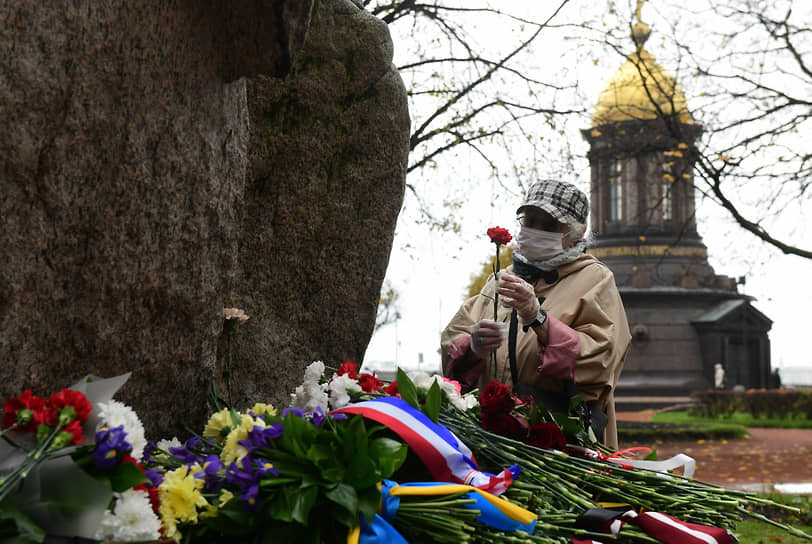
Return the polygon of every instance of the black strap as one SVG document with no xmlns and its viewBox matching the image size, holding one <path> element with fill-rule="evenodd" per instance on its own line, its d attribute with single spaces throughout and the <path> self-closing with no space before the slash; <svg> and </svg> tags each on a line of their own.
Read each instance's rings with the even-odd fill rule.
<svg viewBox="0 0 812 544">
<path fill-rule="evenodd" d="M 516 355 L 516 349 L 518 326 L 518 320 L 517 311 L 514 307 L 511 312 L 508 335 L 508 352 L 511 375 L 512 383 L 512 391 L 516 394 L 519 382 Z"/>
</svg>

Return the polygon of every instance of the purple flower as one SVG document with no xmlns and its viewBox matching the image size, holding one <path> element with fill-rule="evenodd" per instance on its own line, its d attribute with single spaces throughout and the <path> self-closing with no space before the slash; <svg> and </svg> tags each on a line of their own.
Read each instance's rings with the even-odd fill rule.
<svg viewBox="0 0 812 544">
<path fill-rule="evenodd" d="M 311 412 L 307 412 L 314 426 L 320 429 L 322 425 L 325 418 L 325 415 L 321 407 L 322 406 L 317 406 L 315 410 Z"/>
<path fill-rule="evenodd" d="M 144 471 L 147 478 L 151 481 L 151 485 L 148 487 L 158 487 L 163 481 L 163 476 L 160 469 L 149 469 Z"/>
<path fill-rule="evenodd" d="M 115 466 L 118 458 L 125 453 L 132 450 L 131 444 L 125 440 L 126 434 L 123 425 L 112 428 L 103 427 L 95 434 L 96 446 L 92 455 L 95 465 L 101 468 L 109 469 Z"/>
<path fill-rule="evenodd" d="M 190 465 L 201 461 L 205 455 L 210 453 L 213 443 L 209 440 L 204 441 L 199 436 L 193 436 L 186 441 L 185 446 L 175 447 L 170 447 L 169 452 L 172 456 L 184 463 Z"/>
<path fill-rule="evenodd" d="M 249 511 L 254 511 L 258 506 L 258 502 L 257 498 L 259 491 L 259 485 L 261 480 L 268 475 L 278 476 L 278 471 L 266 460 L 252 458 L 250 455 L 245 455 L 240 462 L 232 462 L 226 470 L 226 481 L 231 484 L 237 487 L 241 494 L 240 497 L 246 504 Z"/>
<path fill-rule="evenodd" d="M 204 469 L 200 472 L 196 473 L 194 477 L 196 478 L 205 480 L 205 490 L 211 492 L 217 492 L 223 486 L 223 481 L 219 474 L 224 465 L 217 455 L 211 454 L 201 461 L 201 465 Z"/>
<path fill-rule="evenodd" d="M 282 413 L 283 417 L 285 417 L 289 414 L 293 413 L 292 414 L 300 418 L 304 419 L 305 415 L 304 411 L 298 407 L 290 407 L 284 409 Z"/>
<path fill-rule="evenodd" d="M 255 484 L 245 488 L 240 496 L 241 499 L 246 503 L 246 507 L 249 512 L 255 512 L 259 505 L 258 497 L 259 489 L 259 484 Z"/>
<path fill-rule="evenodd" d="M 144 448 L 142 456 L 142 463 L 145 465 L 153 463 L 152 453 L 157 449 L 156 443 L 150 440 L 146 440 L 146 445 Z"/>
<path fill-rule="evenodd" d="M 277 423 L 267 427 L 255 426 L 248 433 L 248 439 L 239 441 L 239 444 L 247 448 L 250 452 L 257 448 L 273 447 L 272 440 L 281 436 L 283 432 L 283 424 Z"/>
</svg>

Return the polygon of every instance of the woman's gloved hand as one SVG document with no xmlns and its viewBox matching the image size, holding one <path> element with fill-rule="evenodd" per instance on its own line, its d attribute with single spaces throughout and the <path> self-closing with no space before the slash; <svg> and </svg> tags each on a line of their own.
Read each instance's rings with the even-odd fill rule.
<svg viewBox="0 0 812 544">
<path fill-rule="evenodd" d="M 473 326 L 471 330 L 471 339 L 470 348 L 474 355 L 482 359 L 486 359 L 492 351 L 496 350 L 502 343 L 506 336 L 506 331 L 505 324 L 494 321 L 490 319 L 482 319 Z"/>
<path fill-rule="evenodd" d="M 497 291 L 505 305 L 515 308 L 519 318 L 523 324 L 531 323 L 537 316 L 540 305 L 533 286 L 524 280 L 513 274 L 506 272 L 500 274 L 497 286 Z"/>
</svg>

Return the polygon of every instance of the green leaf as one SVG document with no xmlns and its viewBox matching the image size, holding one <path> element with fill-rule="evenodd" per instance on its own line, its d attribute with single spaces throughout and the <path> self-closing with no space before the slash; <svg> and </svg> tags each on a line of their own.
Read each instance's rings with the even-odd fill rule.
<svg viewBox="0 0 812 544">
<path fill-rule="evenodd" d="M 343 427 L 344 453 L 344 461 L 348 462 L 357 456 L 366 456 L 368 449 L 368 437 L 364 423 L 363 416 L 357 415 L 350 420 L 349 424 Z"/>
<path fill-rule="evenodd" d="M 656 449 L 652 448 L 651 452 L 644 458 L 644 460 L 651 461 L 656 461 L 658 460 L 657 453 Z"/>
<path fill-rule="evenodd" d="M 114 468 L 106 472 L 114 492 L 122 492 L 135 486 L 145 483 L 149 483 L 151 481 L 131 462 L 116 464 Z"/>
<path fill-rule="evenodd" d="M 291 511 L 293 519 L 307 526 L 310 512 L 314 505 L 318 496 L 319 487 L 311 486 L 300 488 L 293 499 L 292 504 L 292 511 Z"/>
<path fill-rule="evenodd" d="M 351 460 L 347 474 L 347 481 L 351 482 L 355 488 L 363 488 L 374 485 L 382 479 L 379 470 L 379 465 L 373 459 L 365 455 L 356 457 Z"/>
<path fill-rule="evenodd" d="M 381 478 L 388 478 L 403 465 L 407 457 L 408 451 L 408 447 L 402 443 L 390 438 L 383 437 L 374 439 L 370 443 L 370 457 L 377 460 Z"/>
<path fill-rule="evenodd" d="M 411 380 L 402 369 L 398 366 L 396 381 L 397 379 L 397 384 L 398 392 L 403 400 L 416 409 L 421 410 L 415 386 Z"/>
<path fill-rule="evenodd" d="M 425 413 L 434 423 L 438 422 L 439 413 L 442 403 L 443 394 L 437 381 L 433 381 L 426 396 L 426 402 Z"/>
<path fill-rule="evenodd" d="M 281 492 L 276 495 L 275 500 L 269 502 L 268 513 L 273 519 L 289 522 L 293 520 L 293 499 L 296 498 L 291 496 L 291 489 L 294 493 L 298 493 L 298 487 L 286 486 L 279 488 Z"/>
<path fill-rule="evenodd" d="M 358 490 L 358 503 L 361 514 L 368 520 L 372 520 L 378 509 L 381 499 L 381 493 L 377 486 L 372 486 Z"/>
<path fill-rule="evenodd" d="M 357 512 L 358 508 L 358 497 L 355 488 L 345 483 L 340 483 L 331 489 L 327 489 L 324 494 L 328 499 L 344 508 L 349 512 Z"/>
</svg>

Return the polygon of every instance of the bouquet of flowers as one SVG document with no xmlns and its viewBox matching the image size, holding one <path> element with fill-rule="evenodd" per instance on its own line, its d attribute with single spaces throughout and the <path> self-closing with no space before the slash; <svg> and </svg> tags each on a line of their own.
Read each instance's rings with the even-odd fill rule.
<svg viewBox="0 0 812 544">
<path fill-rule="evenodd" d="M 110 539 L 118 541 L 153 541 L 160 538 L 161 524 L 157 514 L 159 507 L 157 491 L 140 461 L 146 443 L 142 423 L 131 408 L 111 398 L 128 378 L 129 374 L 109 379 L 88 378 L 45 399 L 28 390 L 5 402 L 0 447 L 0 524 L 21 542 L 42 543 L 48 534 L 101 540 Z"/>
</svg>

